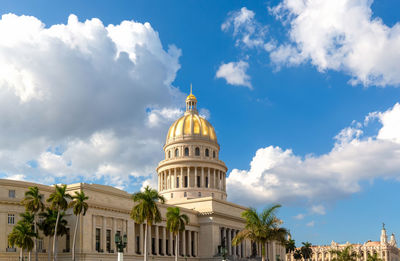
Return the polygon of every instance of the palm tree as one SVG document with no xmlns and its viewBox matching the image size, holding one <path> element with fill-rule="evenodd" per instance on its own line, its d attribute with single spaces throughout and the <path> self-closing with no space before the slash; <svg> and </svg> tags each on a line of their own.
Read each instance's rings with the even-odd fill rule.
<svg viewBox="0 0 400 261">
<path fill-rule="evenodd" d="M 51 259 L 51 250 L 50 252 L 51 244 L 51 238 L 54 234 L 56 221 L 57 221 L 58 212 L 53 210 L 49 208 L 46 208 L 46 211 L 39 214 L 39 216 L 43 219 L 38 224 L 39 229 L 42 230 L 43 234 L 47 237 L 49 237 L 48 246 L 48 260 L 50 261 Z M 66 234 L 67 232 L 67 222 L 64 218 L 65 212 L 61 212 L 59 215 L 59 220 L 57 228 L 57 236 L 62 236 Z"/>
<path fill-rule="evenodd" d="M 367 261 L 382 261 L 382 260 L 379 256 L 378 258 L 378 254 L 376 252 L 372 255 L 371 255 L 368 253 Z"/>
<path fill-rule="evenodd" d="M 242 230 L 233 238 L 232 243 L 234 245 L 240 244 L 243 240 L 248 239 L 254 242 L 261 244 L 262 248 L 262 261 L 265 261 L 265 244 L 271 240 L 275 240 L 284 243 L 288 234 L 288 230 L 284 228 L 280 227 L 282 221 L 277 218 L 275 214 L 276 210 L 282 205 L 275 205 L 265 209 L 260 215 L 254 208 L 250 208 L 242 213 L 242 217 L 245 219 L 246 223 L 245 228 Z"/>
<path fill-rule="evenodd" d="M 296 247 L 295 244 L 295 240 L 294 240 L 290 238 L 285 242 L 286 253 L 293 253 L 291 252 L 295 251 Z"/>
<path fill-rule="evenodd" d="M 21 248 L 20 257 L 21 261 L 24 257 L 23 253 L 26 248 L 29 252 L 33 249 L 34 243 L 31 237 L 36 237 L 36 235 L 33 231 L 32 229 L 32 225 L 28 223 L 24 220 L 20 220 L 13 228 L 12 232 L 8 235 L 8 239 L 9 245 L 13 246 L 15 245 Z"/>
<path fill-rule="evenodd" d="M 187 215 L 185 214 L 180 214 L 180 208 L 178 207 L 168 207 L 166 216 L 167 220 L 166 226 L 169 231 L 172 232 L 175 237 L 175 260 L 177 261 L 178 259 L 178 248 L 179 232 L 185 231 L 185 225 L 189 223 L 189 219 Z"/>
<path fill-rule="evenodd" d="M 301 260 L 302 258 L 302 254 L 300 249 L 295 249 L 293 253 L 293 256 L 295 260 Z"/>
<path fill-rule="evenodd" d="M 352 247 L 349 245 L 350 246 L 346 246 L 343 250 L 333 250 L 330 252 L 336 255 L 332 260 L 335 261 L 356 261 L 357 257 L 357 255 L 356 253 L 352 251 Z"/>
<path fill-rule="evenodd" d="M 57 259 L 56 245 L 58 224 L 60 212 L 61 210 L 65 211 L 68 207 L 68 203 L 67 199 L 73 199 L 70 195 L 66 193 L 66 189 L 67 187 L 65 184 L 60 186 L 56 185 L 55 186 L 55 191 L 51 194 L 47 200 L 47 202 L 51 202 L 51 208 L 57 211 L 57 216 L 54 233 L 53 246 L 53 260 L 56 261 Z"/>
<path fill-rule="evenodd" d="M 130 215 L 132 219 L 136 222 L 140 224 L 146 222 L 145 230 L 144 249 L 144 261 L 147 261 L 147 244 L 148 228 L 153 224 L 160 222 L 162 220 L 160 212 L 157 205 L 157 202 L 164 204 L 165 198 L 159 194 L 157 190 L 153 189 L 146 185 L 143 192 L 138 192 L 133 194 L 132 198 L 135 203 L 137 203 L 132 209 Z"/>
<path fill-rule="evenodd" d="M 312 247 L 311 249 L 312 244 L 309 242 L 302 242 L 303 245 L 300 250 L 302 255 L 305 260 L 307 260 L 311 258 L 312 256 Z"/>
<path fill-rule="evenodd" d="M 72 250 L 72 260 L 75 261 L 75 248 L 77 231 L 79 220 L 81 215 L 85 216 L 89 206 L 88 205 L 85 201 L 89 199 L 85 194 L 83 191 L 79 192 L 75 191 L 75 195 L 71 197 L 74 200 L 70 202 L 69 207 L 73 208 L 73 212 L 76 216 L 76 220 L 74 234 Z"/>
<path fill-rule="evenodd" d="M 37 186 L 33 186 L 35 187 L 29 187 L 27 192 L 26 190 L 25 195 L 25 196 L 23 200 L 22 199 L 22 204 L 25 205 L 25 209 L 30 212 L 34 214 L 34 222 L 33 220 L 34 228 L 34 232 L 37 233 L 37 226 L 36 215 L 39 211 L 43 211 L 44 207 L 44 203 L 42 201 L 42 196 L 39 192 L 39 190 Z M 35 256 L 35 260 L 38 261 L 37 236 L 34 242 Z"/>
</svg>

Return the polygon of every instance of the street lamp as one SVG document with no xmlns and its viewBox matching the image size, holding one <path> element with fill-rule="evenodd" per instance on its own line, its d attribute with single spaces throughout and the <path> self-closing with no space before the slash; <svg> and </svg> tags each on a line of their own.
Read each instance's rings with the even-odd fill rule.
<svg viewBox="0 0 400 261">
<path fill-rule="evenodd" d="M 117 248 L 118 254 L 118 261 L 123 261 L 123 249 L 126 248 L 127 244 L 127 236 L 125 233 L 122 238 L 119 233 L 116 233 L 115 236 L 115 243 Z"/>
</svg>

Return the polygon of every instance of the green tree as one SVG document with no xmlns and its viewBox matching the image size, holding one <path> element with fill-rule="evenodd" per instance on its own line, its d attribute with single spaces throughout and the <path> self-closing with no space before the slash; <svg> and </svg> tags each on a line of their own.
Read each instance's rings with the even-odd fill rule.
<svg viewBox="0 0 400 261">
<path fill-rule="evenodd" d="M 290 238 L 289 239 L 285 241 L 285 245 L 286 253 L 290 253 L 294 252 L 296 248 L 295 244 L 295 240 L 294 240 Z"/>
<path fill-rule="evenodd" d="M 181 214 L 180 212 L 180 208 L 178 207 L 168 207 L 166 216 L 167 220 L 166 226 L 169 231 L 172 232 L 175 237 L 175 260 L 177 261 L 178 259 L 178 252 L 179 232 L 185 231 L 185 225 L 189 223 L 189 219 L 187 215 L 185 214 Z"/>
<path fill-rule="evenodd" d="M 68 187 L 64 184 L 60 186 L 56 185 L 55 186 L 55 190 L 54 192 L 50 194 L 49 199 L 48 197 L 47 202 L 51 203 L 51 208 L 57 211 L 57 217 L 55 227 L 53 243 L 53 260 L 56 261 L 57 259 L 56 245 L 57 237 L 57 233 L 59 218 L 60 213 L 61 209 L 63 211 L 67 210 L 68 206 L 68 199 L 73 199 L 70 195 L 66 193 L 66 188 Z"/>
<path fill-rule="evenodd" d="M 275 205 L 265 209 L 260 215 L 254 208 L 250 208 L 241 213 L 246 222 L 245 228 L 242 230 L 233 238 L 232 243 L 234 245 L 240 244 L 243 240 L 248 239 L 254 242 L 259 243 L 262 247 L 262 261 L 265 261 L 265 245 L 268 241 L 275 240 L 284 244 L 288 233 L 287 229 L 280 227 L 282 221 L 276 217 L 275 213 L 277 209 L 281 207 L 281 205 Z"/>
<path fill-rule="evenodd" d="M 157 190 L 153 189 L 146 185 L 143 192 L 138 192 L 133 194 L 132 198 L 135 203 L 137 203 L 132 209 L 130 215 L 132 219 L 136 222 L 140 224 L 145 222 L 145 226 L 144 255 L 144 261 L 147 261 L 147 242 L 148 230 L 151 225 L 156 223 L 161 222 L 162 218 L 161 219 L 161 214 L 156 203 L 161 202 L 163 205 L 165 202 L 165 198 L 159 194 Z"/>
<path fill-rule="evenodd" d="M 332 259 L 334 261 L 356 261 L 357 259 L 357 254 L 353 251 L 351 245 L 347 246 L 342 250 L 331 250 L 331 253 L 335 255 Z"/>
<path fill-rule="evenodd" d="M 35 187 L 30 187 L 27 189 L 29 190 L 25 192 L 24 200 L 23 198 L 22 203 L 25 207 L 26 211 L 27 211 L 31 212 L 34 216 L 34 221 L 32 222 L 34 225 L 34 232 L 37 233 L 37 221 L 36 216 L 39 211 L 43 211 L 44 207 L 43 199 L 41 195 L 37 186 L 33 186 Z M 34 242 L 35 256 L 35 260 L 38 261 L 37 236 Z"/>
<path fill-rule="evenodd" d="M 58 211 L 56 211 L 50 208 L 46 208 L 46 211 L 39 214 L 41 218 L 41 222 L 38 223 L 38 226 L 45 236 L 49 238 L 48 243 L 48 260 L 50 261 L 51 259 L 51 239 L 54 234 L 55 230 L 55 226 L 57 219 L 59 216 L 59 220 L 57 230 L 57 236 L 62 236 L 66 234 L 67 232 L 67 222 L 64 218 L 65 214 L 65 212 L 61 212 L 58 216 Z"/>
<path fill-rule="evenodd" d="M 33 249 L 34 245 L 33 237 L 37 237 L 33 230 L 32 225 L 33 224 L 29 224 L 24 218 L 18 222 L 13 228 L 12 232 L 8 235 L 8 239 L 9 245 L 13 246 L 15 245 L 20 248 L 21 248 L 20 257 L 21 261 L 24 257 L 23 253 L 25 249 L 29 252 Z"/>
<path fill-rule="evenodd" d="M 312 247 L 311 249 L 312 244 L 309 242 L 302 242 L 302 246 L 303 245 L 300 250 L 303 258 L 306 260 L 310 259 L 312 256 Z"/>
<path fill-rule="evenodd" d="M 69 207 L 73 209 L 73 212 L 76 217 L 76 221 L 75 225 L 73 242 L 72 251 L 72 260 L 75 261 L 75 248 L 77 231 L 78 225 L 81 215 L 84 217 L 89 207 L 86 201 L 89 199 L 85 194 L 83 191 L 79 192 L 75 191 L 75 195 L 71 196 L 73 200 L 69 203 Z"/>
<path fill-rule="evenodd" d="M 295 249 L 293 253 L 293 256 L 295 260 L 301 260 L 302 258 L 302 254 L 300 249 Z"/>
<path fill-rule="evenodd" d="M 372 255 L 371 256 L 368 252 L 367 261 L 382 261 L 382 260 L 378 255 L 376 252 Z"/>
</svg>

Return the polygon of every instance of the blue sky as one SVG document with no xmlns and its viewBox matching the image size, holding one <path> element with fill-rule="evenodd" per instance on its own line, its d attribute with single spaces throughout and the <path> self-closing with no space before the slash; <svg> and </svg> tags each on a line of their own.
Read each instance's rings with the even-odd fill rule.
<svg viewBox="0 0 400 261">
<path fill-rule="evenodd" d="M 1 15 L 12 13 L 16 17 L 2 16 L 0 35 L 13 40 L 0 45 L 0 63 L 12 72 L 0 76 L 3 124 L 8 127 L 0 133 L 3 137 L 0 161 L 3 165 L 0 176 L 44 182 L 98 182 L 118 186 L 130 191 L 138 190 L 144 181 L 154 183 L 154 168 L 162 156 L 161 147 L 169 125 L 182 113 L 184 97 L 191 82 L 200 107 L 214 126 L 222 149 L 220 155 L 231 171 L 229 197 L 236 202 L 248 205 L 253 203 L 251 193 L 239 200 L 237 188 L 244 184 L 232 176 L 246 177 L 259 186 L 260 199 L 255 203 L 258 208 L 276 202 L 284 204 L 280 214 L 297 242 L 309 241 L 315 244 L 328 244 L 333 240 L 340 242 L 363 242 L 369 239 L 378 240 L 382 221 L 386 223 L 390 233 L 400 232 L 400 225 L 395 221 L 400 212 L 395 202 L 399 195 L 400 158 L 399 154 L 400 110 L 396 105 L 400 96 L 400 52 L 398 3 L 394 1 L 340 1 L 344 8 L 335 5 L 333 0 L 319 6 L 308 5 L 296 7 L 297 0 L 277 1 L 84 1 L 55 2 L 51 1 L 3 1 L 0 10 Z M 108 24 L 119 25 L 126 20 L 137 26 L 109 29 Z M 45 31 L 55 24 L 68 24 L 67 29 L 61 28 Z M 101 23 L 92 22 L 82 29 L 84 20 L 98 18 Z M 33 16 L 33 20 L 22 20 L 21 15 Z M 116 33 L 109 40 L 104 31 Z M 329 15 L 317 16 L 327 10 Z M 74 22 L 71 14 L 76 15 L 78 20 Z M 256 166 L 249 168 L 252 159 Z M 299 183 L 300 190 L 292 190 Z M 140 44 L 131 44 L 132 38 Z M 127 56 L 118 54 L 122 49 Z M 119 58 L 110 63 L 116 54 Z M 46 25 L 42 29 L 38 21 Z"/>
</svg>

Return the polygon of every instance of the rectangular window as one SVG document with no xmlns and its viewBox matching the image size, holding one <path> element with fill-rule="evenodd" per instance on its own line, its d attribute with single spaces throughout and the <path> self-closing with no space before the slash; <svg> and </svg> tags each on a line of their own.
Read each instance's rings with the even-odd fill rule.
<svg viewBox="0 0 400 261">
<path fill-rule="evenodd" d="M 152 251 L 151 252 L 154 256 L 156 254 L 155 247 L 155 238 L 152 238 L 151 241 L 152 246 L 151 244 L 151 249 Z"/>
<path fill-rule="evenodd" d="M 159 238 L 159 253 L 157 254 L 161 254 L 163 253 L 162 249 L 163 251 L 162 246 L 163 248 L 162 240 L 163 239 Z"/>
<path fill-rule="evenodd" d="M 201 183 L 200 178 L 202 177 L 198 176 L 197 177 L 197 187 L 201 187 L 200 181 Z"/>
<path fill-rule="evenodd" d="M 11 225 L 15 224 L 15 215 L 13 214 L 8 214 L 8 224 L 12 224 Z"/>
<path fill-rule="evenodd" d="M 38 248 L 39 252 L 42 252 L 43 248 L 43 239 L 38 239 Z"/>
<path fill-rule="evenodd" d="M 177 177 L 176 180 L 176 187 L 179 188 L 179 177 Z"/>
<path fill-rule="evenodd" d="M 169 241 L 170 240 L 166 239 L 166 255 L 170 255 L 169 250 Z"/>
<path fill-rule="evenodd" d="M 187 187 L 188 185 L 188 178 L 186 175 L 184 178 L 184 187 Z"/>
<path fill-rule="evenodd" d="M 137 236 L 136 239 L 136 252 L 137 254 L 141 254 L 140 251 L 140 236 Z"/>
<path fill-rule="evenodd" d="M 100 252 L 100 244 L 101 232 L 100 228 L 96 228 L 96 245 L 95 245 L 97 253 L 98 252 Z"/>
<path fill-rule="evenodd" d="M 15 190 L 9 190 L 9 198 L 15 198 Z"/>
<path fill-rule="evenodd" d="M 208 181 L 208 177 L 206 177 L 205 180 L 205 187 L 208 188 L 209 186 Z"/>
<path fill-rule="evenodd" d="M 111 250 L 111 230 L 106 230 L 106 250 L 109 254 Z"/>
</svg>

